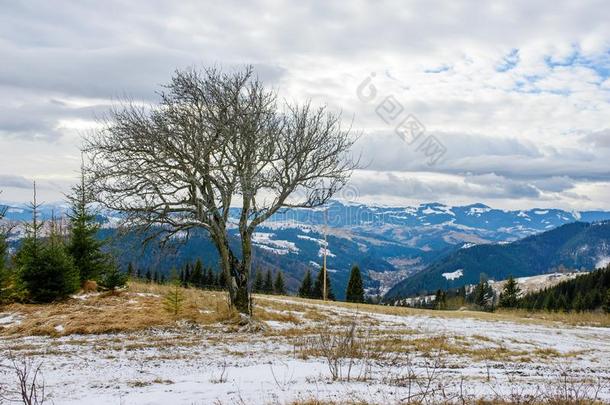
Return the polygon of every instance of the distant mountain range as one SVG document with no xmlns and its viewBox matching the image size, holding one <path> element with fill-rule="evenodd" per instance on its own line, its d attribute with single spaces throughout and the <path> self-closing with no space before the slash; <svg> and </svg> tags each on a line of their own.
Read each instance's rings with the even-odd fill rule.
<svg viewBox="0 0 610 405">
<path fill-rule="evenodd" d="M 549 231 L 507 244 L 488 244 L 462 248 L 444 257 L 440 258 L 418 273 L 400 282 L 390 289 L 384 298 L 391 300 L 416 294 L 427 294 L 437 289 L 453 288 L 478 283 L 482 273 L 494 280 L 503 280 L 510 276 L 519 277 L 533 276 L 547 273 L 562 266 L 566 268 L 588 270 L 604 267 L 610 262 L 610 220 L 592 223 L 576 222 L 564 225 Z"/>
<path fill-rule="evenodd" d="M 610 219 L 610 212 L 598 211 L 572 212 L 555 209 L 537 209 L 508 211 L 491 208 L 483 204 L 452 207 L 438 203 L 422 204 L 416 207 L 390 207 L 332 201 L 323 209 L 293 209 L 275 215 L 260 228 L 254 237 L 255 265 L 262 268 L 282 269 L 287 277 L 288 289 L 295 290 L 306 269 L 317 270 L 321 263 L 325 228 L 328 241 L 328 266 L 336 295 L 342 299 L 351 264 L 358 264 L 363 271 L 365 285 L 369 294 L 385 294 L 396 284 L 408 277 L 423 271 L 436 262 L 455 253 L 476 245 L 507 243 L 577 221 L 589 222 Z M 200 256 L 207 265 L 215 266 L 217 262 L 215 250 L 205 234 L 196 232 L 185 244 L 170 252 L 151 248 L 139 249 L 139 238 L 133 235 L 119 238 L 115 229 L 119 216 L 113 213 L 106 213 L 99 218 L 104 224 L 104 236 L 112 236 L 111 247 L 124 263 L 133 261 L 143 267 L 155 267 L 164 271 Z M 17 221 L 29 220 L 31 214 L 25 205 L 12 204 L 9 209 L 7 219 Z M 66 204 L 50 204 L 41 207 L 41 216 L 48 219 L 53 215 L 60 217 L 67 209 Z M 231 229 L 232 235 L 237 238 L 237 229 Z"/>
</svg>

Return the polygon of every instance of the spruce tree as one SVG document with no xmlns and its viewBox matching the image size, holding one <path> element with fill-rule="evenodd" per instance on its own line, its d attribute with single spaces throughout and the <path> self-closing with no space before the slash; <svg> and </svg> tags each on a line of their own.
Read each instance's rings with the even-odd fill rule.
<svg viewBox="0 0 610 405">
<path fill-rule="evenodd" d="M 446 292 L 439 289 L 438 289 L 435 295 L 434 308 L 435 309 L 439 310 L 443 310 L 447 309 L 447 296 Z"/>
<path fill-rule="evenodd" d="M 87 280 L 92 280 L 99 281 L 105 271 L 114 271 L 113 266 L 108 256 L 101 251 L 103 244 L 97 237 L 99 226 L 95 219 L 95 215 L 90 211 L 89 207 L 93 199 L 85 177 L 84 171 L 81 170 L 81 183 L 73 187 L 72 192 L 68 199 L 71 204 L 71 211 L 69 215 L 71 229 L 70 238 L 68 245 L 68 252 L 72 257 L 79 273 L 81 283 Z"/>
<path fill-rule="evenodd" d="M 520 289 L 517 282 L 511 274 L 506 282 L 500 295 L 499 300 L 499 306 L 507 308 L 513 308 L 517 307 L 520 293 Z"/>
<path fill-rule="evenodd" d="M 313 292 L 312 293 L 313 287 L 311 273 L 309 269 L 308 269 L 304 276 L 298 291 L 298 296 L 304 298 L 312 298 Z"/>
<path fill-rule="evenodd" d="M 185 300 L 184 292 L 181 287 L 181 280 L 176 276 L 176 272 L 172 270 L 172 273 L 170 277 L 171 287 L 165 295 L 163 301 L 163 305 L 166 311 L 167 311 L 175 317 L 179 315 L 182 310 L 183 304 Z"/>
<path fill-rule="evenodd" d="M 129 273 L 125 273 L 121 272 L 117 266 L 110 266 L 109 269 L 104 272 L 100 280 L 101 286 L 115 292 L 116 288 L 117 289 L 126 285 Z"/>
<path fill-rule="evenodd" d="M 609 313 L 610 313 L 610 289 L 608 289 L 606 293 L 605 299 L 604 301 L 603 308 L 604 312 Z"/>
<path fill-rule="evenodd" d="M 272 294 L 273 292 L 273 279 L 271 270 L 268 270 L 266 273 L 262 291 L 265 294 Z"/>
<path fill-rule="evenodd" d="M 222 290 L 228 289 L 227 288 L 227 278 L 225 274 L 222 270 L 220 270 L 217 277 L 217 281 L 218 287 Z"/>
<path fill-rule="evenodd" d="M 482 274 L 479 284 L 475 288 L 473 293 L 474 297 L 474 302 L 480 309 L 487 310 L 493 310 L 493 306 L 494 296 L 493 290 L 488 281 L 486 277 Z"/>
<path fill-rule="evenodd" d="M 127 269 L 127 273 L 128 277 L 132 278 L 136 278 L 136 273 L 133 266 L 132 262 L 129 262 L 128 265 Z"/>
<path fill-rule="evenodd" d="M 323 286 L 324 280 L 324 273 L 326 274 L 326 298 L 329 300 L 333 300 L 335 299 L 330 280 L 329 276 L 328 271 L 324 272 L 323 268 L 318 273 L 312 290 L 312 294 L 313 298 L 319 299 L 323 299 L 324 285 Z"/>
<path fill-rule="evenodd" d="M 206 270 L 205 282 L 204 283 L 205 287 L 209 288 L 213 288 L 216 284 L 215 277 L 214 273 L 211 267 L 208 267 Z"/>
<path fill-rule="evenodd" d="M 201 288 L 203 285 L 204 276 L 203 273 L 203 267 L 201 262 L 198 258 L 191 274 L 191 284 L 197 288 Z"/>
<path fill-rule="evenodd" d="M 252 292 L 256 293 L 260 293 L 263 292 L 264 284 L 265 283 L 263 275 L 261 271 L 257 267 L 255 274 L 254 281 L 252 287 Z"/>
<path fill-rule="evenodd" d="M 26 226 L 26 236 L 16 256 L 16 263 L 18 267 L 20 280 L 25 288 L 30 299 L 35 302 L 50 302 L 67 297 L 78 289 L 80 283 L 78 270 L 75 266 L 72 258 L 68 253 L 54 223 L 51 224 L 51 231 L 46 243 L 41 242 L 40 233 L 42 229 L 42 224 L 38 219 L 38 212 L 39 206 L 36 200 L 36 192 L 34 184 L 34 198 L 31 205 L 32 213 L 32 222 Z"/>
<path fill-rule="evenodd" d="M 346 302 L 364 303 L 364 292 L 362 279 L 360 270 L 358 266 L 354 265 L 351 270 L 350 277 L 347 287 L 346 292 Z"/>
<path fill-rule="evenodd" d="M 149 284 L 152 280 L 152 275 L 150 270 L 149 268 L 146 272 L 145 277 L 146 280 Z"/>
<path fill-rule="evenodd" d="M 277 271 L 276 276 L 274 283 L 274 293 L 278 295 L 285 295 L 286 293 L 284 279 L 282 271 Z"/>
<path fill-rule="evenodd" d="M 191 268 L 190 263 L 188 263 L 185 265 L 184 276 L 184 287 L 187 288 L 188 288 L 191 282 Z"/>
</svg>

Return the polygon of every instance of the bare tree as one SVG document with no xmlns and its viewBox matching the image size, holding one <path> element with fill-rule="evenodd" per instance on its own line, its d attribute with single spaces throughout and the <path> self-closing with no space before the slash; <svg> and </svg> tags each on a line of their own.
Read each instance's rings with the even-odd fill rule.
<svg viewBox="0 0 610 405">
<path fill-rule="evenodd" d="M 103 128 L 87 141 L 85 149 L 90 159 L 88 170 L 93 180 L 97 200 L 107 208 L 124 212 L 127 224 L 146 230 L 151 239 L 167 240 L 175 235 L 198 228 L 207 230 L 219 253 L 221 267 L 228 279 L 231 302 L 241 313 L 251 313 L 248 284 L 252 255 L 252 238 L 255 228 L 283 207 L 315 207 L 323 204 L 345 185 L 357 163 L 348 155 L 354 140 L 341 125 L 341 116 L 310 105 L 280 105 L 274 92 L 267 89 L 255 76 L 252 67 L 228 74 L 214 69 L 176 71 L 171 81 L 160 94 L 160 105 L 145 107 L 127 101 L 115 108 L 102 120 Z M 240 250 L 235 252 L 231 245 L 227 230 L 231 220 L 237 224 L 240 237 Z M 237 219 L 229 217 L 231 207 L 239 207 Z"/>
</svg>

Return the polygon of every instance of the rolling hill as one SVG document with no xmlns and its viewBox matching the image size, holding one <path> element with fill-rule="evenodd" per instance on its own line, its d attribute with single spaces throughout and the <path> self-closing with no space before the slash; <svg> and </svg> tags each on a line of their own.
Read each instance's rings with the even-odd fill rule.
<svg viewBox="0 0 610 405">
<path fill-rule="evenodd" d="M 444 289 L 477 283 L 482 273 L 495 280 L 502 280 L 509 276 L 522 277 L 543 274 L 561 266 L 574 269 L 590 270 L 610 263 L 610 220 L 592 223 L 574 222 L 537 235 L 530 236 L 512 243 L 489 244 L 462 248 L 436 261 L 420 272 L 396 284 L 385 296 L 387 300 L 418 294 L 425 294 L 440 288 Z"/>
<path fill-rule="evenodd" d="M 494 244 L 513 241 L 579 220 L 586 221 L 610 218 L 610 213 L 601 211 L 571 212 L 555 209 L 539 209 L 508 211 L 496 209 L 480 204 L 453 207 L 437 203 L 428 203 L 410 207 L 392 207 L 331 201 L 327 206 L 326 220 L 323 209 L 293 209 L 277 214 L 257 229 L 254 241 L 255 265 L 261 268 L 284 271 L 289 291 L 295 291 L 306 269 L 316 270 L 320 267 L 324 228 L 327 228 L 329 247 L 328 266 L 337 297 L 342 297 L 352 264 L 357 263 L 363 271 L 364 284 L 369 295 L 383 294 L 400 281 L 423 270 L 439 259 L 469 246 Z M 205 234 L 196 231 L 188 241 L 172 250 L 159 250 L 153 247 L 140 249 L 140 240 L 136 235 L 119 236 L 115 229 L 121 214 L 105 211 L 99 218 L 104 225 L 101 237 L 111 237 L 111 248 L 124 264 L 131 261 L 140 267 L 152 268 L 167 272 L 199 257 L 209 266 L 215 267 L 218 259 L 214 248 Z M 9 204 L 7 219 L 16 222 L 30 220 L 31 213 L 25 204 Z M 44 205 L 41 210 L 41 218 L 59 217 L 68 209 L 65 203 Z M 230 229 L 234 242 L 238 246 L 236 229 Z M 18 239 L 23 234 L 18 231 L 13 238 Z"/>
</svg>

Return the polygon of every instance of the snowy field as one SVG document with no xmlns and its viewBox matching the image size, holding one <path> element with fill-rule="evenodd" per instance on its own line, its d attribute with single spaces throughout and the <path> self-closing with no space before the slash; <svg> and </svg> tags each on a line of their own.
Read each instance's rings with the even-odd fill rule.
<svg viewBox="0 0 610 405">
<path fill-rule="evenodd" d="M 500 321 L 450 312 L 440 317 L 413 310 L 404 313 L 360 308 L 343 305 L 323 305 L 312 301 L 262 296 L 257 298 L 264 327 L 258 332 L 243 332 L 228 323 L 201 325 L 181 320 L 170 326 L 149 328 L 145 330 L 94 335 L 71 334 L 62 336 L 63 325 L 56 325 L 57 337 L 0 335 L 0 385 L 14 388 L 16 381 L 11 359 L 25 360 L 32 366 L 42 365 L 39 382 L 44 381 L 48 401 L 57 404 L 294 404 L 315 400 L 333 403 L 359 403 L 392 404 L 416 402 L 435 403 L 442 401 L 460 403 L 480 398 L 514 401 L 531 396 L 542 400 L 556 398 L 595 398 L 610 403 L 610 328 L 580 327 L 533 320 Z M 19 313 L 0 313 L 0 329 L 22 322 Z M 132 304 L 145 297 L 134 295 L 125 298 Z"/>
</svg>

